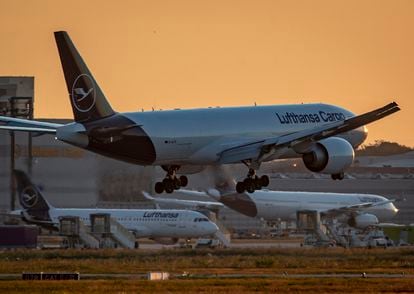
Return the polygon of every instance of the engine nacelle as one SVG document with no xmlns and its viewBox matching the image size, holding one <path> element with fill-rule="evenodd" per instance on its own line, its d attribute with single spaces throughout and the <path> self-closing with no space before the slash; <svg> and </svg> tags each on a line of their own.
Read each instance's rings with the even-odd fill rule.
<svg viewBox="0 0 414 294">
<path fill-rule="evenodd" d="M 364 229 L 370 226 L 377 225 L 379 222 L 378 218 L 375 215 L 366 213 L 364 214 L 360 214 L 351 218 L 348 220 L 348 224 L 353 227 L 361 229 Z"/>
<path fill-rule="evenodd" d="M 344 139 L 337 137 L 331 137 L 326 139 L 325 139 L 318 142 L 313 146 L 309 152 L 303 154 L 303 161 L 305 165 L 310 171 L 328 174 L 336 174 L 343 173 L 353 162 L 355 155 L 354 150 L 352 146 L 349 142 Z"/>
<path fill-rule="evenodd" d="M 177 243 L 178 242 L 178 238 L 170 238 L 165 237 L 161 238 L 153 238 L 154 241 L 160 244 L 165 245 L 173 245 Z"/>
</svg>

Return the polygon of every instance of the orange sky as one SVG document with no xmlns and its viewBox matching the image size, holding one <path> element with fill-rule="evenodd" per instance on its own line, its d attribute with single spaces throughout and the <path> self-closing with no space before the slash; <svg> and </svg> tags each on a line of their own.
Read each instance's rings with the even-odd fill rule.
<svg viewBox="0 0 414 294">
<path fill-rule="evenodd" d="M 165 109 L 216 106 L 259 105 L 308 102 L 323 102 L 337 104 L 357 113 L 368 111 L 394 100 L 401 104 L 402 111 L 369 126 L 369 142 L 381 139 L 396 141 L 414 147 L 413 117 L 414 100 L 414 1 L 408 0 L 336 1 L 218 0 L 199 1 L 195 0 L 175 0 L 121 1 L 99 0 L 90 1 L 70 0 L 0 0 L 0 75 L 35 75 L 35 117 L 72 117 L 68 96 L 52 31 L 64 30 L 68 32 L 116 111 L 149 110 L 153 107 Z"/>
</svg>

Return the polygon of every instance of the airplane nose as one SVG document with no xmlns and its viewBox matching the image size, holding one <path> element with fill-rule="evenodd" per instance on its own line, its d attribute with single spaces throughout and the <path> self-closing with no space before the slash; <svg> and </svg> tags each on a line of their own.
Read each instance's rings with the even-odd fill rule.
<svg viewBox="0 0 414 294">
<path fill-rule="evenodd" d="M 207 234 L 212 235 L 216 233 L 219 229 L 217 225 L 215 223 L 211 222 L 209 222 L 207 228 Z"/>
<path fill-rule="evenodd" d="M 395 207 L 396 206 L 392 203 L 391 202 L 391 206 L 393 214 L 396 215 L 399 211 L 399 209 Z"/>
</svg>

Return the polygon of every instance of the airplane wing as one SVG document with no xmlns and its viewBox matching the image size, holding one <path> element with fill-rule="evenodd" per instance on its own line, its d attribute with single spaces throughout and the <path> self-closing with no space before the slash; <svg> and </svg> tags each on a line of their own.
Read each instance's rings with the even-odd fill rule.
<svg viewBox="0 0 414 294">
<path fill-rule="evenodd" d="M 333 217 L 344 214 L 351 214 L 359 212 L 372 207 L 384 205 L 389 203 L 394 202 L 394 198 L 390 200 L 386 200 L 378 202 L 368 202 L 351 205 L 338 208 L 331 209 L 322 211 L 319 213 L 323 216 Z"/>
<path fill-rule="evenodd" d="M 281 136 L 263 139 L 245 143 L 241 145 L 231 147 L 221 152 L 219 162 L 223 164 L 226 163 L 234 163 L 251 159 L 259 159 L 264 155 L 272 151 L 284 148 L 290 148 L 303 150 L 313 142 L 317 141 L 358 128 L 365 125 L 385 117 L 400 110 L 398 104 L 393 102 L 377 109 L 348 119 L 301 131 L 295 132 Z"/>
<path fill-rule="evenodd" d="M 44 133 L 49 133 L 53 134 L 56 133 L 56 129 L 64 125 L 62 124 L 36 121 L 32 120 L 21 119 L 8 117 L 0 116 L 0 130 L 21 131 L 27 132 Z"/>
<path fill-rule="evenodd" d="M 188 200 L 176 199 L 153 197 L 148 193 L 144 191 L 142 191 L 143 194 L 146 199 L 150 201 L 154 202 L 158 204 L 162 203 L 180 205 L 188 207 L 193 207 L 197 209 L 201 209 L 202 208 L 211 210 L 215 210 L 223 208 L 224 206 L 222 203 L 209 201 Z"/>
</svg>

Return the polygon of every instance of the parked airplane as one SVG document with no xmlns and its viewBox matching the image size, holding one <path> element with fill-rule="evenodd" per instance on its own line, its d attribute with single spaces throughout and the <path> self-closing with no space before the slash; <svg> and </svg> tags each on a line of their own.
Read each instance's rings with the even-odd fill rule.
<svg viewBox="0 0 414 294">
<path fill-rule="evenodd" d="M 144 191 L 142 191 L 143 196 L 149 201 L 153 202 L 158 208 L 160 204 L 164 204 L 173 205 L 186 208 L 196 210 L 205 209 L 216 212 L 223 208 L 224 206 L 223 204 L 219 202 L 207 201 L 189 200 L 169 198 L 153 197 L 148 193 Z M 205 193 L 201 192 L 203 195 L 205 195 Z M 192 192 L 196 194 L 196 191 Z"/>
<path fill-rule="evenodd" d="M 262 162 L 283 158 L 302 157 L 308 170 L 332 175 L 332 179 L 343 179 L 345 170 L 352 164 L 354 157 L 354 149 L 362 143 L 368 135 L 365 125 L 401 110 L 395 102 L 367 113 L 356 116 L 351 112 L 338 106 L 323 104 L 304 104 L 183 110 L 122 113 L 115 112 L 112 108 L 66 32 L 55 32 L 55 37 L 74 115 L 75 122 L 63 125 L 59 124 L 4 117 L 0 117 L 4 124 L 0 129 L 55 134 L 57 139 L 102 155 L 140 165 L 159 165 L 167 172 L 165 179 L 155 184 L 155 191 L 171 193 L 175 190 L 187 185 L 188 179 L 183 175 L 177 178 L 176 173 L 186 174 L 186 167 L 217 165 L 232 163 L 244 163 L 248 168 L 248 173 L 245 179 L 237 183 L 237 190 L 240 194 L 245 191 L 253 192 L 269 185 L 268 175 L 256 176 Z"/>
<path fill-rule="evenodd" d="M 299 192 L 263 190 L 252 193 L 245 192 L 240 194 L 235 191 L 235 180 L 227 181 L 214 188 L 209 189 L 205 192 L 186 190 L 179 191 L 189 195 L 199 196 L 202 194 L 210 196 L 230 208 L 238 212 L 247 216 L 261 218 L 269 222 L 281 220 L 296 220 L 298 211 L 318 211 L 322 218 L 338 218 L 347 221 L 348 224 L 354 227 L 363 228 L 389 220 L 397 214 L 398 210 L 393 203 L 394 200 L 390 200 L 382 196 L 369 194 L 334 193 L 316 192 Z"/>
<path fill-rule="evenodd" d="M 37 186 L 33 184 L 24 172 L 15 169 L 14 175 L 17 182 L 17 189 L 19 196 L 20 203 L 23 208 L 21 215 L 26 222 L 32 223 L 51 228 L 58 228 L 59 224 L 59 218 L 63 216 L 75 216 L 80 218 L 86 225 L 90 226 L 90 214 L 103 213 L 107 213 L 127 229 L 135 234 L 138 238 L 145 237 L 164 242 L 168 238 L 175 240 L 179 238 L 195 238 L 213 235 L 217 232 L 218 228 L 216 224 L 212 222 L 205 216 L 197 211 L 187 210 L 170 210 L 148 209 L 104 209 L 98 208 L 94 209 L 84 208 L 55 208 L 48 203 Z"/>
</svg>

